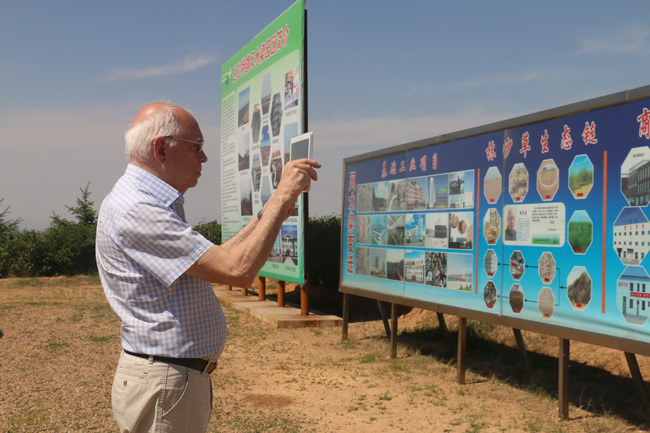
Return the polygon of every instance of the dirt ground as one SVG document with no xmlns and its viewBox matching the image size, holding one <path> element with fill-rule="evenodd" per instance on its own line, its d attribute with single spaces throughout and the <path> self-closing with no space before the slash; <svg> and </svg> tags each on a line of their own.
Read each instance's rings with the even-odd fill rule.
<svg viewBox="0 0 650 433">
<path fill-rule="evenodd" d="M 355 298 L 348 340 L 341 340 L 341 328 L 276 329 L 236 311 L 226 308 L 230 338 L 213 378 L 214 402 L 209 432 L 623 432 L 647 431 L 650 424 L 649 409 L 642 410 L 622 352 L 572 342 L 571 350 L 571 404 L 569 421 L 559 421 L 557 398 L 557 339 L 524 332 L 534 374 L 525 373 L 515 348 L 511 330 L 473 322 L 469 324 L 467 385 L 459 386 L 456 381 L 455 322 L 450 316 L 447 322 L 452 334 L 447 345 L 432 312 L 404 308 L 400 317 L 397 359 L 391 360 L 383 324 L 376 316 L 376 304 Z M 0 340 L 0 432 L 116 432 L 110 406 L 110 385 L 120 351 L 119 326 L 96 279 L 77 277 L 48 279 L 0 280 L 0 327 L 5 335 Z M 649 391 L 650 358 L 637 357 Z M 312 288 L 315 305 L 319 298 L 337 298 L 341 294 L 323 294 Z"/>
</svg>

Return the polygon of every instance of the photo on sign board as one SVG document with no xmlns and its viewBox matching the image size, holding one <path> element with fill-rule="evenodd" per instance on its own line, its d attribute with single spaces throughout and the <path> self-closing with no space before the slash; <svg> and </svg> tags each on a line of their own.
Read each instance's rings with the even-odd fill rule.
<svg viewBox="0 0 650 433">
<path fill-rule="evenodd" d="M 449 206 L 449 174 L 442 174 L 429 177 L 429 199 L 427 208 L 431 209 L 447 209 Z"/>
<path fill-rule="evenodd" d="M 260 150 L 262 161 L 264 167 L 268 166 L 269 161 L 270 157 L 271 143 L 269 132 L 269 126 L 265 124 L 262 128 L 262 139 L 260 145 Z"/>
<path fill-rule="evenodd" d="M 253 189 L 256 194 L 260 191 L 261 176 L 261 172 L 260 159 L 259 154 L 255 153 L 253 156 L 253 163 L 252 167 L 251 174 L 253 185 Z"/>
<path fill-rule="evenodd" d="M 449 234 L 448 247 L 451 249 L 472 249 L 473 243 L 472 241 L 473 237 L 473 212 L 456 212 L 449 214 Z"/>
<path fill-rule="evenodd" d="M 357 202 L 356 207 L 357 211 L 361 213 L 368 212 L 372 212 L 373 199 L 374 193 L 373 188 L 373 184 L 361 184 L 357 186 Z"/>
<path fill-rule="evenodd" d="M 405 179 L 401 179 L 399 180 L 394 180 L 389 182 L 389 191 L 387 199 L 387 210 L 395 211 L 402 210 L 406 210 L 407 202 L 407 189 L 408 181 Z"/>
<path fill-rule="evenodd" d="M 239 171 L 247 170 L 250 166 L 250 142 L 248 131 L 240 135 L 238 150 L 238 167 Z"/>
<path fill-rule="evenodd" d="M 419 177 L 415 178 L 407 179 L 407 199 L 406 210 L 422 210 L 426 208 L 427 186 L 427 177 Z"/>
<path fill-rule="evenodd" d="M 404 250 L 400 249 L 388 249 L 387 252 L 387 279 L 399 281 L 404 281 Z"/>
<path fill-rule="evenodd" d="M 298 262 L 298 248 L 297 229 L 297 225 L 283 225 L 281 228 L 281 254 L 283 263 L 291 265 L 296 265 Z"/>
<path fill-rule="evenodd" d="M 456 172 L 449 174 L 449 208 L 474 208 L 474 170 L 468 170 L 466 171 Z"/>
<path fill-rule="evenodd" d="M 470 292 L 473 290 L 473 255 L 471 254 L 447 253 L 447 289 Z"/>
<path fill-rule="evenodd" d="M 280 92 L 273 95 L 270 120 L 271 121 L 272 135 L 275 137 L 279 135 L 281 128 L 282 123 L 283 111 Z"/>
<path fill-rule="evenodd" d="M 299 99 L 299 70 L 300 69 L 296 68 L 289 71 L 285 74 L 285 110 L 294 107 L 298 105 Z"/>
<path fill-rule="evenodd" d="M 366 215 L 358 215 L 355 220 L 356 223 L 355 240 L 357 244 L 370 244 L 370 216 Z"/>
<path fill-rule="evenodd" d="M 443 252 L 426 252 L 425 259 L 425 284 L 431 286 L 443 288 L 447 288 L 447 254 Z"/>
<path fill-rule="evenodd" d="M 238 126 L 242 126 L 249 123 L 249 116 L 250 94 L 250 86 L 239 93 L 239 98 L 238 121 Z"/>
<path fill-rule="evenodd" d="M 370 248 L 370 276 L 378 278 L 386 278 L 386 250 L 382 248 Z"/>
<path fill-rule="evenodd" d="M 389 197 L 390 189 L 390 183 L 386 181 L 382 181 L 373 183 L 372 209 L 375 212 L 382 212 L 387 210 L 387 206 Z"/>
<path fill-rule="evenodd" d="M 569 169 L 569 187 L 575 199 L 585 199 L 593 187 L 594 181 L 594 167 L 591 161 L 587 155 L 577 155 L 574 159 Z"/>
<path fill-rule="evenodd" d="M 271 175 L 272 187 L 274 190 L 278 187 L 282 174 L 283 166 L 281 157 L 272 159 L 270 169 Z"/>
<path fill-rule="evenodd" d="M 262 110 L 264 115 L 268 114 L 270 105 L 272 91 L 271 82 L 271 78 L 270 73 L 266 73 L 263 79 L 262 89 L 261 92 L 261 96 Z"/>
<path fill-rule="evenodd" d="M 405 260 L 404 267 L 405 281 L 408 282 L 418 284 L 424 284 L 425 251 L 416 250 L 405 250 Z"/>
<path fill-rule="evenodd" d="M 260 111 L 259 104 L 255 104 L 252 118 L 251 127 L 252 139 L 253 137 L 253 143 L 259 143 L 261 124 L 261 116 Z"/>
<path fill-rule="evenodd" d="M 627 200 L 630 206 L 646 206 L 650 201 L 650 196 L 645 188 L 639 188 L 637 180 L 639 178 L 645 179 L 650 166 L 650 148 L 647 146 L 632 148 L 629 152 L 621 167 L 621 191 Z"/>
<path fill-rule="evenodd" d="M 405 245 L 423 247 L 424 243 L 426 230 L 425 223 L 425 213 L 419 213 L 417 214 L 407 214 L 405 224 Z"/>
<path fill-rule="evenodd" d="M 404 246 L 405 228 L 405 221 L 406 219 L 404 214 L 388 214 L 387 217 L 387 245 L 398 246 Z"/>
<path fill-rule="evenodd" d="M 294 122 L 289 124 L 285 125 L 284 130 L 284 160 L 285 164 L 289 161 L 290 157 L 290 142 L 292 138 L 298 135 L 298 122 Z"/>
<path fill-rule="evenodd" d="M 371 218 L 371 224 L 370 228 L 371 238 L 371 244 L 376 245 L 387 245 L 387 215 L 373 215 Z"/>
<path fill-rule="evenodd" d="M 446 249 L 448 246 L 448 232 L 449 216 L 447 212 L 439 212 L 435 213 L 430 213 L 426 214 L 426 221 L 425 242 L 424 247 L 432 249 Z"/>
<path fill-rule="evenodd" d="M 240 180 L 240 207 L 242 216 L 250 216 L 253 214 L 252 199 L 251 180 L 247 177 L 242 177 Z"/>
<path fill-rule="evenodd" d="M 370 255 L 369 248 L 365 247 L 356 247 L 355 273 L 358 275 L 366 275 L 366 276 L 370 274 L 369 267 L 370 259 Z"/>
</svg>

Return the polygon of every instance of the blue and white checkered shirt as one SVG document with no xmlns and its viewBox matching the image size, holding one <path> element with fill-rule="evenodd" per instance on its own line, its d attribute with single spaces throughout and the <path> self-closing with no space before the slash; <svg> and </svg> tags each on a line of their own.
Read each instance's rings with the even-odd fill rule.
<svg viewBox="0 0 650 433">
<path fill-rule="evenodd" d="M 96 255 L 99 273 L 108 302 L 121 321 L 121 339 L 123 349 L 137 353 L 180 358 L 207 357 L 215 361 L 223 351 L 226 339 L 226 321 L 210 282 L 184 274 L 213 244 L 191 228 L 185 221 L 183 208 L 184 198 L 178 191 L 157 177 L 130 163 L 124 175 L 120 178 L 102 204 L 97 224 Z"/>
</svg>

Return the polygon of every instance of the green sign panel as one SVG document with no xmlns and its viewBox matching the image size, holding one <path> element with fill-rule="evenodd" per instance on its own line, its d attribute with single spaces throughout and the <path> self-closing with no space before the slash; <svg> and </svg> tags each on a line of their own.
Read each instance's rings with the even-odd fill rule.
<svg viewBox="0 0 650 433">
<path fill-rule="evenodd" d="M 289 140 L 305 131 L 304 118 L 305 101 L 303 81 L 304 30 L 304 0 L 299 0 L 268 26 L 232 57 L 222 65 L 221 90 L 221 200 L 222 241 L 227 241 L 255 217 L 278 186 L 284 166 L 289 158 Z M 296 204 L 296 211 L 284 222 L 269 258 L 258 275 L 304 285 L 303 245 L 304 241 L 303 214 L 304 208 L 301 196 Z"/>
</svg>

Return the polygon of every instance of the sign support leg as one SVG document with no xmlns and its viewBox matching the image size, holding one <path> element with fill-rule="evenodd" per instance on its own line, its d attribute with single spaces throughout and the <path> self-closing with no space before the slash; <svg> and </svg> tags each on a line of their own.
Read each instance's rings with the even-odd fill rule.
<svg viewBox="0 0 650 433">
<path fill-rule="evenodd" d="M 305 280 L 305 284 L 301 287 L 300 291 L 301 297 L 301 314 L 307 316 L 305 315 L 309 315 L 309 282 Z"/>
<path fill-rule="evenodd" d="M 378 307 L 383 323 L 387 338 L 391 338 L 391 331 L 390 326 L 388 322 L 388 320 L 386 308 L 387 304 L 386 302 L 377 300 Z"/>
<path fill-rule="evenodd" d="M 467 333 L 467 318 L 459 317 L 458 320 L 458 342 L 457 365 L 457 383 L 461 385 L 466 384 L 466 355 Z"/>
<path fill-rule="evenodd" d="M 633 378 L 634 383 L 643 408 L 650 408 L 650 404 L 647 396 L 643 379 L 636 357 L 635 353 L 624 352 L 632 378 Z"/>
<path fill-rule="evenodd" d="M 266 278 L 264 277 L 258 276 L 258 299 L 263 302 L 266 298 Z"/>
<path fill-rule="evenodd" d="M 278 281 L 277 284 L 277 298 L 278 306 L 280 307 L 284 307 L 285 305 L 285 281 Z"/>
<path fill-rule="evenodd" d="M 524 340 L 520 329 L 512 328 L 515 339 L 517 343 L 518 348 L 521 359 L 526 371 L 529 375 L 532 374 L 532 370 L 531 366 L 527 352 Z"/>
<path fill-rule="evenodd" d="M 349 312 L 350 295 L 346 293 L 343 297 L 343 308 L 342 317 L 343 321 L 342 326 L 342 339 L 347 341 L 348 335 Z"/>
<path fill-rule="evenodd" d="M 558 395 L 559 415 L 560 419 L 569 420 L 569 373 L 570 347 L 570 340 L 561 338 L 559 340 L 559 372 Z"/>
<path fill-rule="evenodd" d="M 445 342 L 448 347 L 451 347 L 450 335 L 448 330 L 444 316 L 442 313 L 436 313 L 438 322 L 439 323 L 439 327 L 443 335 Z"/>
<path fill-rule="evenodd" d="M 397 305 L 391 302 L 391 316 L 390 343 L 391 347 L 390 352 L 390 358 L 395 359 L 397 355 L 397 327 L 398 323 L 397 312 Z"/>
</svg>

